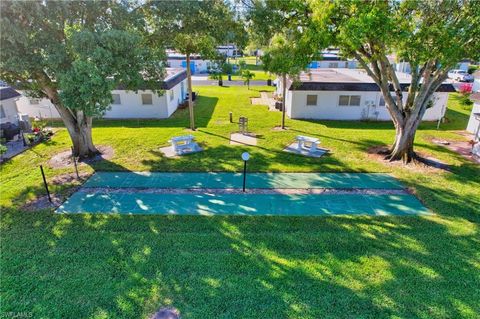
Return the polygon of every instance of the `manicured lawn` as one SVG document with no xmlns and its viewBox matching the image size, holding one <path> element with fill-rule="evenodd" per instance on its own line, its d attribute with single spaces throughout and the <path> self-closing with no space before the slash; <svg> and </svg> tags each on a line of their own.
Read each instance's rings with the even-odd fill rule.
<svg viewBox="0 0 480 319">
<path fill-rule="evenodd" d="M 277 77 L 264 71 L 262 66 L 261 64 L 257 65 L 255 64 L 256 62 L 255 57 L 241 57 L 243 58 L 234 59 L 230 59 L 230 63 L 238 64 L 238 62 L 244 60 L 247 64 L 247 69 L 251 71 L 251 72 L 255 74 L 255 76 L 252 80 L 265 80 L 271 79 L 273 80 Z M 244 80 L 238 75 L 233 75 L 231 80 Z M 261 63 L 260 59 L 259 58 L 259 63 Z"/>
<path fill-rule="evenodd" d="M 381 164 L 366 155 L 366 149 L 376 145 L 388 145 L 393 139 L 392 124 L 386 123 L 287 120 L 288 132 L 273 131 L 272 127 L 280 123 L 281 113 L 267 111 L 267 107 L 250 105 L 249 97 L 259 96 L 258 87 L 198 87 L 200 97 L 195 108 L 198 128 L 194 134 L 207 150 L 179 159 L 164 159 L 157 149 L 173 136 L 187 133 L 187 110 L 178 111 L 171 119 L 154 121 L 95 121 L 94 140 L 98 145 L 111 145 L 116 151 L 111 160 L 80 168 L 81 172 L 131 170 L 178 171 L 241 171 L 240 153 L 247 149 L 252 155 L 249 165 L 250 171 L 321 172 L 388 172 L 409 186 L 435 215 L 427 217 L 231 217 L 54 215 L 51 211 L 25 212 L 20 207 L 27 200 L 43 194 L 38 165 L 46 165 L 51 156 L 70 147 L 68 136 L 62 128 L 49 143 L 39 145 L 1 166 L 1 312 L 32 312 L 35 318 L 143 318 L 162 305 L 171 305 L 179 309 L 184 318 L 476 318 L 480 315 L 480 262 L 479 207 L 480 167 L 446 149 L 428 142 L 430 138 L 463 139 L 452 131 L 464 128 L 470 111 L 459 104 L 456 94 L 451 96 L 447 122 L 437 132 L 435 123 L 423 123 L 416 140 L 417 150 L 451 164 L 451 172 L 425 171 Z M 332 155 L 320 159 L 308 159 L 279 151 L 298 134 L 317 136 Z M 237 129 L 237 124 L 228 122 L 228 114 L 231 110 L 235 117 L 248 116 L 250 130 L 260 135 L 258 147 L 229 146 L 229 134 Z M 45 169 L 51 184 L 57 175 L 74 172 L 72 167 L 64 169 Z M 68 194 L 72 183 L 52 186 L 54 192 Z"/>
</svg>

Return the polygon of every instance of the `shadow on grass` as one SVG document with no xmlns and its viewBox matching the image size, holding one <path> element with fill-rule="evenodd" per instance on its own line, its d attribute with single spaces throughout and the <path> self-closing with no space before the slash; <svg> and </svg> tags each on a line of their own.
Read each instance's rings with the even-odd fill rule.
<svg viewBox="0 0 480 319">
<path fill-rule="evenodd" d="M 476 267 L 478 248 L 477 226 L 456 215 L 461 209 L 465 215 L 477 215 L 475 201 L 453 200 L 457 195 L 444 190 L 427 187 L 424 191 L 435 194 L 430 200 L 433 206 L 450 205 L 451 216 L 422 218 L 414 217 L 332 217 L 320 218 L 300 217 L 223 217 L 84 215 L 19 214 L 7 211 L 2 216 L 3 237 L 2 272 L 9 275 L 3 281 L 4 290 L 12 292 L 3 299 L 3 311 L 32 311 L 39 317 L 70 317 L 74 314 L 81 317 L 145 317 L 161 306 L 169 305 L 177 307 L 185 318 L 223 317 L 238 318 L 250 317 L 267 318 L 303 317 L 307 318 L 330 317 L 463 317 L 480 313 L 478 283 Z M 28 307 L 34 301 L 35 308 Z"/>
</svg>

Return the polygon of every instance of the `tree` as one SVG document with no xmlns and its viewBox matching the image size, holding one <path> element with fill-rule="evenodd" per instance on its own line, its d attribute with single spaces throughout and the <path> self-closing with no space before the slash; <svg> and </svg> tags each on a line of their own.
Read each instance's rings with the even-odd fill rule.
<svg viewBox="0 0 480 319">
<path fill-rule="evenodd" d="M 241 72 L 241 76 L 244 80 L 244 84 L 248 86 L 248 89 L 251 89 L 249 88 L 250 80 L 252 80 L 255 76 L 255 74 L 249 70 L 244 70 Z"/>
<path fill-rule="evenodd" d="M 189 96 L 188 102 L 190 119 L 190 128 L 195 131 L 195 122 L 192 97 L 192 87 L 190 62 L 192 54 L 199 54 L 203 57 L 208 58 L 215 58 L 217 54 L 216 51 L 216 46 L 226 40 L 228 36 L 228 30 L 232 27 L 236 25 L 231 8 L 224 1 L 218 0 L 210 0 L 208 1 L 150 1 L 144 7 L 150 29 L 154 30 L 155 41 L 165 46 L 173 48 L 186 56 L 187 79 Z"/>
<path fill-rule="evenodd" d="M 332 46 L 339 47 L 346 57 L 355 57 L 378 86 L 385 100 L 396 130 L 395 140 L 385 157 L 391 161 L 402 160 L 407 163 L 416 158 L 413 146 L 416 131 L 435 91 L 447 77 L 448 70 L 454 67 L 463 58 L 480 59 L 480 7 L 476 0 L 436 0 L 374 1 L 354 0 L 332 1 L 314 0 L 306 2 L 301 0 L 280 1 L 268 0 L 264 1 L 251 1 L 249 16 L 253 26 L 263 39 L 281 26 L 298 31 L 294 33 L 295 42 L 309 41 L 321 48 Z M 412 71 L 411 81 L 406 87 L 402 86 L 388 57 L 393 53 L 401 60 L 410 64 Z M 401 99 L 406 90 L 406 100 Z"/>
<path fill-rule="evenodd" d="M 313 20 L 320 29 L 329 30 L 333 40 L 332 44 L 339 47 L 345 55 L 356 58 L 380 89 L 394 124 L 396 133 L 394 142 L 385 157 L 391 161 L 400 160 L 407 164 L 417 157 L 414 150 L 414 140 L 417 129 L 434 93 L 446 78 L 448 71 L 462 59 L 469 58 L 476 60 L 480 58 L 480 7 L 477 1 L 432 0 L 418 1 L 411 0 L 401 1 L 367 1 L 351 0 L 334 2 L 315 1 L 309 2 Z M 402 86 L 388 57 L 392 53 L 396 54 L 399 60 L 408 62 L 412 68 L 411 80 L 406 88 Z M 407 95 L 406 100 L 402 99 L 405 90 Z"/>
<path fill-rule="evenodd" d="M 282 117 L 281 128 L 285 129 L 286 99 L 287 85 L 288 87 L 287 78 L 295 79 L 302 70 L 305 69 L 311 57 L 311 53 L 299 45 L 298 42 L 287 40 L 286 36 L 277 33 L 272 39 L 269 46 L 261 58 L 264 70 L 274 74 L 281 78 L 282 84 Z"/>
<path fill-rule="evenodd" d="M 316 24 L 311 19 L 311 10 L 307 1 L 295 0 L 288 1 L 274 0 L 257 1 L 253 0 L 245 0 L 244 4 L 247 10 L 246 17 L 249 27 L 250 42 L 258 48 L 262 46 L 264 53 L 261 58 L 264 70 L 279 76 L 282 81 L 282 121 L 281 128 L 285 129 L 285 123 L 287 79 L 295 79 L 304 68 L 313 60 L 319 56 L 320 49 L 328 45 L 327 37 L 328 33 L 318 29 Z"/>
<path fill-rule="evenodd" d="M 131 8 L 119 2 L 111 1 L 80 1 L 66 2 L 45 0 L 47 1 L 1 1 L 0 8 L 2 13 L 1 26 L 0 76 L 11 83 L 20 86 L 35 97 L 46 97 L 51 101 L 60 115 L 73 143 L 74 155 L 85 158 L 99 153 L 92 142 L 92 119 L 96 116 L 101 116 L 112 102 L 111 90 L 121 84 L 127 88 L 137 89 L 141 86 L 156 88 L 163 75 L 162 59 L 165 53 L 156 49 L 151 50 L 146 47 L 140 30 L 141 20 Z"/>
</svg>

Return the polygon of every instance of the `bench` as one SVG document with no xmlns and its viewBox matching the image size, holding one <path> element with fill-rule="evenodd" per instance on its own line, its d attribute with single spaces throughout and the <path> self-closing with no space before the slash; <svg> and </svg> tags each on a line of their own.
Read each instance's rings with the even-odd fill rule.
<svg viewBox="0 0 480 319">
<path fill-rule="evenodd" d="M 317 138 L 307 136 L 299 135 L 295 137 L 298 143 L 298 147 L 297 145 L 298 150 L 304 149 L 308 149 L 310 153 L 311 152 L 315 152 L 317 150 L 317 146 L 319 143 L 319 139 Z"/>
<path fill-rule="evenodd" d="M 185 136 L 180 136 L 171 138 L 169 141 L 172 145 L 173 149 L 176 154 L 180 155 L 188 151 L 192 152 L 197 151 L 199 147 L 197 143 L 195 142 L 194 141 L 194 136 L 190 135 L 183 135 Z"/>
</svg>

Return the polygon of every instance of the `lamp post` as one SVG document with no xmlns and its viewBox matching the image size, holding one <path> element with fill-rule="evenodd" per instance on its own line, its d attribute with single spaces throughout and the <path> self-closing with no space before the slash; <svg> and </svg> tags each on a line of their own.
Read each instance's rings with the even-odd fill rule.
<svg viewBox="0 0 480 319">
<path fill-rule="evenodd" d="M 243 179 L 243 192 L 245 192 L 246 184 L 246 175 L 247 161 L 249 160 L 250 156 L 251 155 L 247 152 L 245 152 L 241 155 L 243 161 L 244 161 Z"/>
</svg>

